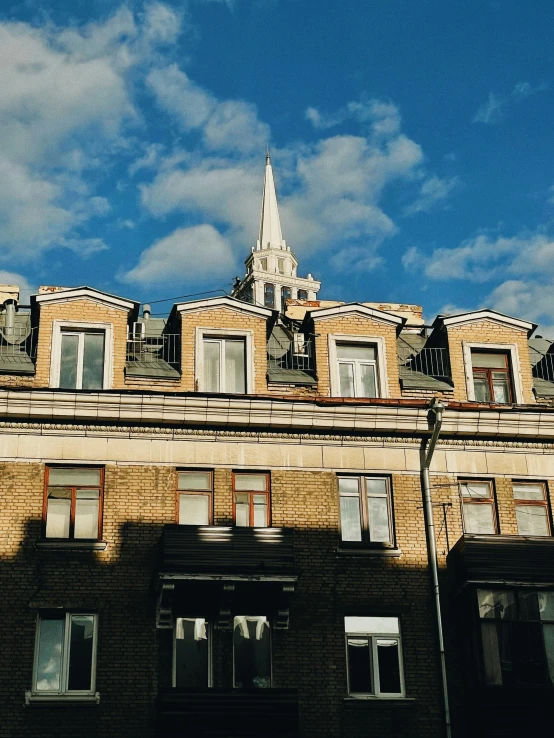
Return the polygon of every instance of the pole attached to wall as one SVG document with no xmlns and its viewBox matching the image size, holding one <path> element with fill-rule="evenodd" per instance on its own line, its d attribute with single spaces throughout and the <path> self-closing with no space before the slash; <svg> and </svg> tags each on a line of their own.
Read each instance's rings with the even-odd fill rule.
<svg viewBox="0 0 554 738">
<path fill-rule="evenodd" d="M 421 473 L 428 558 L 430 567 L 436 616 L 436 622 L 439 647 L 443 700 L 445 731 L 446 738 L 451 738 L 451 725 L 443 630 L 442 623 L 438 569 L 438 562 L 432 501 L 430 484 L 429 469 L 442 424 L 442 414 L 445 406 L 434 397 L 429 409 L 434 418 L 432 434 L 427 447 L 422 450 L 421 459 Z"/>
</svg>

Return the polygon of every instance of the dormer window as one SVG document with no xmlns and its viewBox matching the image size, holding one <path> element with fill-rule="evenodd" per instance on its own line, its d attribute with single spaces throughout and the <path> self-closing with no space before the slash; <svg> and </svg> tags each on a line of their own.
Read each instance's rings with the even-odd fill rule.
<svg viewBox="0 0 554 738">
<path fill-rule="evenodd" d="M 71 321 L 54 321 L 51 357 L 51 370 L 50 383 L 52 387 L 76 390 L 101 390 L 109 387 L 113 363 L 113 325 L 104 323 L 79 323 Z"/>
<path fill-rule="evenodd" d="M 478 350 L 471 350 L 471 356 L 472 372 L 475 396 L 475 400 L 481 402 L 508 403 L 513 402 L 513 396 L 511 384 L 509 356 L 507 352 L 489 352 Z"/>
<path fill-rule="evenodd" d="M 377 363 L 377 351 L 375 345 L 367 344 L 345 344 L 339 343 L 336 348 L 338 363 L 340 386 L 340 397 L 360 397 L 369 398 L 378 396 Z"/>
<path fill-rule="evenodd" d="M 209 337 L 205 337 L 203 342 L 204 360 L 204 390 L 208 392 L 215 392 L 244 394 L 246 390 L 245 361 L 245 343 L 244 339 Z"/>
</svg>

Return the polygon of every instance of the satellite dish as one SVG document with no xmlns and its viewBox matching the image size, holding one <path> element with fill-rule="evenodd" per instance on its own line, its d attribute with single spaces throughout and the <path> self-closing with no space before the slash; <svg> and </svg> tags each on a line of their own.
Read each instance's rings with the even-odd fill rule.
<svg viewBox="0 0 554 738">
<path fill-rule="evenodd" d="M 267 348 L 269 356 L 274 359 L 280 359 L 289 352 L 291 345 L 291 340 L 287 333 L 279 326 L 275 326 L 269 339 Z"/>
<path fill-rule="evenodd" d="M 11 345 L 16 345 L 23 344 L 29 336 L 31 332 L 31 328 L 29 324 L 22 325 L 18 324 L 12 327 L 8 327 L 4 326 L 0 327 L 0 334 L 5 342 Z"/>
</svg>

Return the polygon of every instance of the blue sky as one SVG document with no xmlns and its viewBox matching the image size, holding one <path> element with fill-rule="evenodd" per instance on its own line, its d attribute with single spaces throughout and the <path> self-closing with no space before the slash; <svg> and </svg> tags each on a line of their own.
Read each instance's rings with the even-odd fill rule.
<svg viewBox="0 0 554 738">
<path fill-rule="evenodd" d="M 301 273 L 311 272 L 323 282 L 322 298 L 348 300 L 421 303 L 429 320 L 438 312 L 488 307 L 535 321 L 554 338 L 554 65 L 554 4 L 549 0 L 523 4 L 515 0 L 327 0 L 199 0 L 118 4 L 112 0 L 26 0 L 20 3 L 1 0 L 0 17 L 0 282 L 15 281 L 32 290 L 40 284 L 89 285 L 146 302 L 230 286 L 257 237 L 266 141 L 271 145 L 285 239 L 299 257 Z"/>
</svg>

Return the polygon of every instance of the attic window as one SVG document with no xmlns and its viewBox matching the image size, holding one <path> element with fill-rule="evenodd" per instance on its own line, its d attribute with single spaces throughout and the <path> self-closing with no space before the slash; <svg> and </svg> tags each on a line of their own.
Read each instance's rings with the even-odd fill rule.
<svg viewBox="0 0 554 738">
<path fill-rule="evenodd" d="M 512 393 L 509 358 L 507 352 L 490 352 L 471 350 L 471 356 L 473 380 L 476 401 L 484 402 L 507 403 L 512 402 Z"/>
<path fill-rule="evenodd" d="M 108 323 L 90 323 L 54 320 L 51 356 L 50 385 L 56 388 L 79 390 L 100 390 L 109 388 L 113 364 L 113 326 Z"/>
</svg>

